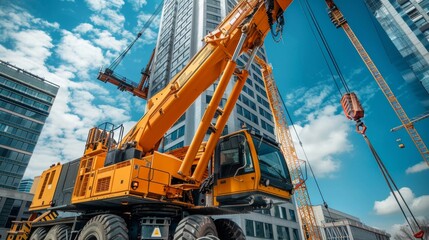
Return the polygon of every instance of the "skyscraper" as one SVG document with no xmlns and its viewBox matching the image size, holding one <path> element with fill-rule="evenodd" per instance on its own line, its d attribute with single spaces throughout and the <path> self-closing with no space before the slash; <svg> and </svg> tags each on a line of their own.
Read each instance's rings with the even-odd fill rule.
<svg viewBox="0 0 429 240">
<path fill-rule="evenodd" d="M 152 71 L 153 73 L 150 80 L 149 98 L 165 87 L 173 76 L 180 71 L 204 44 L 202 40 L 206 34 L 215 29 L 220 22 L 236 4 L 237 0 L 214 0 L 196 1 L 188 0 L 184 1 L 174 0 L 165 0 L 163 8 L 160 27 Z M 223 133 L 230 133 L 245 126 L 261 134 L 274 139 L 274 125 L 260 70 L 256 64 L 252 64 L 246 84 L 240 96 L 235 109 L 231 115 Z M 188 110 L 167 133 L 163 145 L 164 151 L 184 146 L 189 145 L 195 133 L 206 106 L 213 94 L 216 83 L 211 88 L 204 92 Z M 248 59 L 247 55 L 243 54 L 238 61 L 238 65 L 243 65 Z M 264 49 L 260 48 L 258 55 L 265 59 Z M 232 89 L 232 80 L 228 89 Z"/>
<path fill-rule="evenodd" d="M 0 188 L 17 189 L 21 181 L 42 129 L 53 103 L 58 90 L 58 86 L 19 68 L 0 60 Z"/>
<path fill-rule="evenodd" d="M 394 61 L 399 65 L 399 69 L 405 81 L 410 82 L 419 80 L 429 94 L 429 14 L 429 1 L 417 0 L 364 0 L 368 7 L 380 24 L 394 45 L 403 57 L 403 61 Z M 404 67 L 402 63 L 404 63 L 408 66 Z"/>
</svg>

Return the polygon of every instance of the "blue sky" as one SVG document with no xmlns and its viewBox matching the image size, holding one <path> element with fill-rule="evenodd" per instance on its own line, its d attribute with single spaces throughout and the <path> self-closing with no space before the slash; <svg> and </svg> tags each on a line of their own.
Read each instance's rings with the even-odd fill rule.
<svg viewBox="0 0 429 240">
<path fill-rule="evenodd" d="M 157 1 L 133 0 L 77 0 L 13 1 L 5 0 L 0 2 L 0 58 L 62 86 L 25 176 L 35 176 L 52 163 L 60 161 L 66 161 L 80 157 L 89 128 L 104 121 L 109 121 L 129 127 L 143 114 L 144 102 L 95 79 L 100 66 L 109 64 L 132 39 L 155 9 Z M 398 224 L 404 223 L 377 166 L 362 137 L 354 132 L 354 124 L 343 116 L 339 101 L 340 97 L 307 22 L 298 0 L 285 12 L 286 24 L 282 42 L 276 43 L 267 35 L 266 46 L 268 57 L 273 66 L 276 81 L 290 111 L 310 162 L 315 170 L 326 200 L 330 207 L 358 217 L 365 223 L 392 232 Z M 429 189 L 426 184 L 429 172 L 407 134 L 403 130 L 390 134 L 389 129 L 400 124 L 391 108 L 341 29 L 335 29 L 329 20 L 323 1 L 309 0 L 345 77 L 352 90 L 357 92 L 366 110 L 365 122 L 368 127 L 367 135 L 371 140 L 417 216 L 429 216 Z M 406 84 L 387 56 L 381 41 L 363 1 L 337 0 L 337 4 L 344 13 L 351 26 L 375 62 L 410 117 L 415 116 L 429 110 L 415 96 L 415 84 Z M 129 78 L 138 80 L 140 71 L 146 64 L 157 37 L 157 19 L 120 66 L 117 72 Z M 429 142 L 429 120 L 415 124 L 423 139 Z M 322 204 L 311 178 L 308 183 L 312 204 Z M 400 137 L 407 148 L 399 149 L 396 141 Z"/>
</svg>

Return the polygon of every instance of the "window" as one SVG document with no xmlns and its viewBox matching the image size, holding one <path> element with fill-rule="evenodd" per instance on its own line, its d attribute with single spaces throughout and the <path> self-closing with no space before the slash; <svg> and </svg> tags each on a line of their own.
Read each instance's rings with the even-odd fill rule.
<svg viewBox="0 0 429 240">
<path fill-rule="evenodd" d="M 1 80 L 0 83 L 3 85 L 18 91 L 19 92 L 24 93 L 31 96 L 47 102 L 52 103 L 53 99 L 53 97 L 46 94 L 30 88 L 23 85 L 22 84 L 11 81 L 2 77 L 0 77 Z"/>
<path fill-rule="evenodd" d="M 262 128 L 273 134 L 274 134 L 274 127 L 267 123 L 261 119 L 261 124 Z"/>
<path fill-rule="evenodd" d="M 220 13 L 220 8 L 211 6 L 207 6 L 207 11 L 209 11 L 215 13 Z"/>
<path fill-rule="evenodd" d="M 247 220 L 246 218 L 245 224 L 246 232 L 246 236 L 255 236 L 253 221 L 251 220 Z"/>
<path fill-rule="evenodd" d="M 257 96 L 257 101 L 261 104 L 268 109 L 270 109 L 270 106 L 268 102 L 258 95 Z"/>
<path fill-rule="evenodd" d="M 239 105 L 237 105 L 236 110 L 237 108 L 237 113 L 252 121 L 253 123 L 258 124 L 259 121 L 257 116 L 256 115 L 252 113 L 248 110 Z"/>
<path fill-rule="evenodd" d="M 221 18 L 220 16 L 214 14 L 208 13 L 207 14 L 207 19 L 214 21 L 220 22 Z"/>
<path fill-rule="evenodd" d="M 281 218 L 286 219 L 287 219 L 286 208 L 284 207 L 280 207 L 281 213 Z"/>
<path fill-rule="evenodd" d="M 239 100 L 244 103 L 244 104 L 248 106 L 252 109 L 256 111 L 256 104 L 248 98 L 245 96 L 241 94 L 239 96 Z"/>
<path fill-rule="evenodd" d="M 176 144 L 171 147 L 164 150 L 164 152 L 168 152 L 170 151 L 184 146 L 184 142 L 183 141 Z"/>
<path fill-rule="evenodd" d="M 290 220 L 296 222 L 296 218 L 295 211 L 293 209 L 289 209 Z"/>
<path fill-rule="evenodd" d="M 256 221 L 255 222 L 255 227 L 256 233 L 256 237 L 263 238 L 265 238 L 264 223 Z"/>
<path fill-rule="evenodd" d="M 261 173 L 261 177 L 270 180 L 270 185 L 283 189 L 288 191 L 292 189 L 292 186 L 288 169 L 287 169 L 285 160 L 282 153 L 281 154 L 280 149 L 268 141 L 265 141 L 263 137 L 254 136 L 253 139 L 254 144 L 258 146 L 257 150 L 257 154 L 259 161 L 259 165 Z M 279 213 L 276 214 L 279 216 Z"/>
<path fill-rule="evenodd" d="M 292 229 L 293 236 L 293 240 L 300 240 L 298 229 Z"/>
<path fill-rule="evenodd" d="M 278 218 L 280 218 L 280 213 L 279 208 L 280 207 L 276 206 L 274 208 L 274 216 Z"/>
<path fill-rule="evenodd" d="M 242 134 L 223 139 L 219 145 L 216 154 L 216 162 L 220 164 L 219 178 L 224 178 L 231 177 L 235 175 L 247 173 L 254 171 L 253 167 L 253 163 L 250 152 L 247 142 L 246 138 Z"/>
<path fill-rule="evenodd" d="M 164 138 L 164 144 L 166 145 L 176 140 L 184 135 L 185 129 L 185 125 L 182 126 L 169 134 Z"/>
<path fill-rule="evenodd" d="M 267 119 L 271 121 L 273 120 L 272 116 L 271 114 L 260 107 L 259 108 L 259 113 Z"/>
<path fill-rule="evenodd" d="M 264 223 L 265 235 L 265 237 L 263 238 L 268 239 L 272 239 L 274 238 L 273 233 L 273 228 L 272 224 L 266 223 Z"/>
<path fill-rule="evenodd" d="M 276 239 L 281 240 L 291 240 L 290 237 L 289 229 L 287 227 L 281 226 L 277 226 L 277 232 L 278 238 Z"/>
</svg>

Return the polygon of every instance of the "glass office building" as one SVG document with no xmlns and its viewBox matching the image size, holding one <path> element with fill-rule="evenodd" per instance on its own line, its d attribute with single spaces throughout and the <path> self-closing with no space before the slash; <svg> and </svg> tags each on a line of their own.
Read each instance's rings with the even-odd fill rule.
<svg viewBox="0 0 429 240">
<path fill-rule="evenodd" d="M 163 8 L 160 27 L 149 88 L 149 98 L 166 86 L 173 77 L 182 69 L 204 44 L 202 40 L 206 34 L 215 29 L 220 22 L 236 4 L 237 0 L 206 0 L 202 1 L 182 0 L 165 0 Z M 274 139 L 274 124 L 267 97 L 259 68 L 256 64 L 252 64 L 249 77 L 240 96 L 235 109 L 231 115 L 224 130 L 224 134 L 238 130 L 245 126 L 267 137 Z M 195 102 L 167 133 L 164 139 L 162 150 L 167 151 L 190 144 L 196 131 L 207 104 L 211 99 L 216 83 L 198 98 Z M 248 56 L 243 54 L 237 62 L 241 66 L 247 61 Z M 257 53 L 260 57 L 265 58 L 265 53 L 263 48 Z M 233 81 L 231 81 L 227 89 L 232 89 Z M 224 100 L 228 99 L 226 94 Z"/>
<path fill-rule="evenodd" d="M 0 61 L 0 188 L 12 189 L 16 190 L 21 181 L 42 129 L 50 111 L 59 87 L 43 79 L 10 64 Z"/>
<path fill-rule="evenodd" d="M 34 180 L 32 179 L 23 179 L 20 183 L 18 187 L 18 191 L 22 192 L 26 192 L 29 193 L 33 185 Z"/>
<path fill-rule="evenodd" d="M 418 81 L 426 90 L 425 97 L 428 104 L 424 104 L 429 106 L 428 94 L 429 90 L 429 19 L 428 13 L 429 11 L 429 1 L 419 0 L 364 0 L 368 7 L 380 24 L 394 45 L 403 57 L 402 61 L 396 61 L 392 59 L 396 64 L 406 82 L 411 82 Z"/>
<path fill-rule="evenodd" d="M 8 231 L 9 231 L 13 221 L 18 221 L 27 219 L 30 215 L 28 211 L 30 205 L 33 198 L 33 194 L 18 191 L 9 189 L 4 189 L 0 189 L 0 235 L 0 239 L 5 239 Z"/>
</svg>

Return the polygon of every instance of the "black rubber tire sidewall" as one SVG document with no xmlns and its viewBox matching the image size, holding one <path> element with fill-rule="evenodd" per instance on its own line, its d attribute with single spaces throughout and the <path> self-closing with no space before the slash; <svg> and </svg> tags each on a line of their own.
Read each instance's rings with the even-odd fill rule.
<svg viewBox="0 0 429 240">
<path fill-rule="evenodd" d="M 31 235 L 29 239 L 30 240 L 44 240 L 44 239 L 47 234 L 47 229 L 43 227 L 39 227 L 34 230 L 34 231 Z"/>
</svg>

